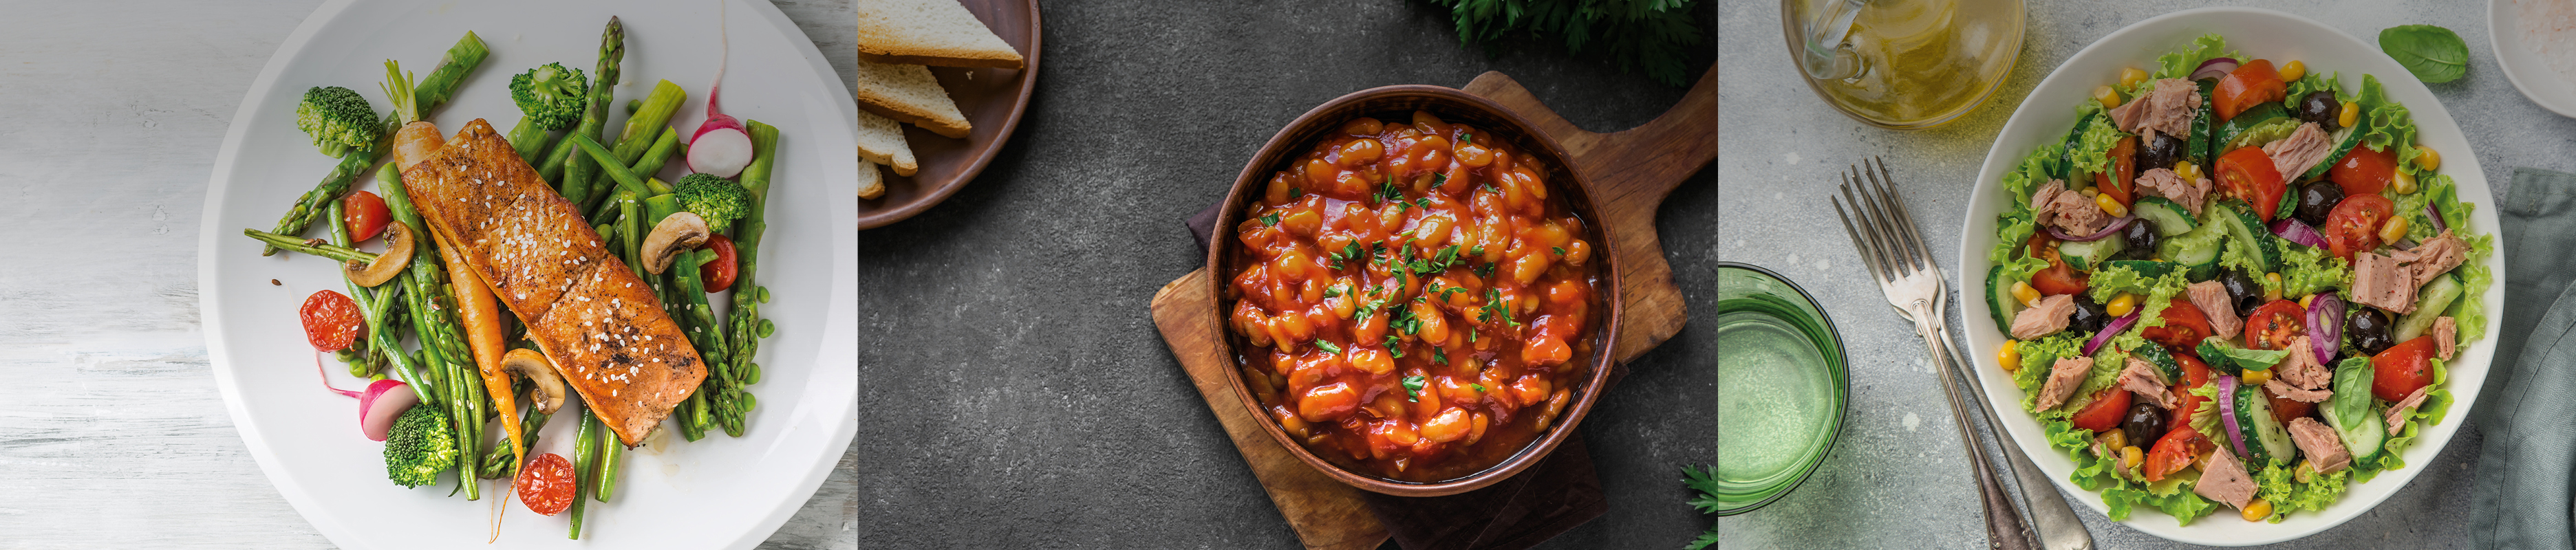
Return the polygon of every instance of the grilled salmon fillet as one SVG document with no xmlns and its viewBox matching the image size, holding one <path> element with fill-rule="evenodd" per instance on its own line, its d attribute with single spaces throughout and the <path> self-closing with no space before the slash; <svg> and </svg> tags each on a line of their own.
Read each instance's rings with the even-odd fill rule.
<svg viewBox="0 0 2576 550">
<path fill-rule="evenodd" d="M 485 119 L 472 121 L 434 155 L 402 171 L 406 192 L 432 230 L 459 248 L 459 255 L 487 281 L 502 302 L 528 327 L 528 334 L 557 365 L 566 381 L 628 447 L 635 446 L 697 388 L 707 373 L 701 357 L 661 306 L 648 284 L 604 247 L 604 243 L 573 204 L 556 194 Z"/>
</svg>

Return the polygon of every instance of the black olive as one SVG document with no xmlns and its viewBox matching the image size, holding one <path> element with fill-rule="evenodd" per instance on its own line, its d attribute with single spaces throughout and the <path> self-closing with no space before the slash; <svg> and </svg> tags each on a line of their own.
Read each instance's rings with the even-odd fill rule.
<svg viewBox="0 0 2576 550">
<path fill-rule="evenodd" d="M 2365 355 L 2375 355 L 2396 344 L 2392 332 L 2391 320 L 2386 314 L 2373 307 L 2355 307 L 2351 318 L 2344 329 L 2344 335 L 2351 346 Z"/>
<path fill-rule="evenodd" d="M 2303 187 L 2299 195 L 2294 217 L 2312 227 L 2322 229 L 2333 208 L 2343 200 L 2345 193 L 2340 185 L 2327 181 L 2318 181 Z"/>
<path fill-rule="evenodd" d="M 2321 90 L 2307 94 L 2301 99 L 2297 112 L 2297 118 L 2302 121 L 2316 123 L 2325 131 L 2330 132 L 2340 129 L 2339 121 L 2341 108 L 2341 103 L 2336 100 L 2333 92 Z"/>
<path fill-rule="evenodd" d="M 2217 279 L 2225 289 L 2235 307 L 2235 313 L 2240 317 L 2247 316 L 2253 309 L 2263 304 L 2264 288 L 2248 274 L 2232 268 L 2222 268 Z"/>
<path fill-rule="evenodd" d="M 2105 307 L 2091 300 L 2086 293 L 2079 292 L 2072 295 L 2075 308 L 2070 320 L 2069 329 L 2085 332 L 2099 332 L 2113 319 L 2107 314 Z"/>
<path fill-rule="evenodd" d="M 2138 151 L 2136 158 L 2138 173 L 2158 168 L 2172 169 L 2178 161 L 2182 160 L 2187 144 L 2183 139 L 2170 133 L 2159 133 L 2154 141 Z"/>
<path fill-rule="evenodd" d="M 2167 410 L 2150 403 L 2140 402 L 2132 405 L 2123 419 L 2121 427 L 2129 443 L 2142 448 L 2151 447 L 2155 441 L 2166 433 L 2169 414 Z"/>
<path fill-rule="evenodd" d="M 2114 255 L 2112 259 L 2143 260 L 2151 259 L 2160 240 L 2160 236 L 2153 221 L 2141 218 L 2131 221 L 2127 227 L 2122 230 L 2121 238 L 2125 241 L 2126 248 Z"/>
</svg>

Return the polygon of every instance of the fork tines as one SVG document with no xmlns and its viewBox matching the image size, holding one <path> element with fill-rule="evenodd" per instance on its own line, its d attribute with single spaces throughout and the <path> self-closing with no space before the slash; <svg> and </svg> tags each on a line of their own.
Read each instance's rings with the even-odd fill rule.
<svg viewBox="0 0 2576 550">
<path fill-rule="evenodd" d="M 1873 275 L 1884 281 L 1892 281 L 1915 271 L 1933 268 L 1933 262 L 1916 229 L 1903 198 L 1893 190 L 1893 180 L 1882 159 L 1871 157 L 1842 175 L 1841 197 L 1832 200 L 1849 236 Z M 1850 204 L 1850 212 L 1845 212 L 1846 204 Z M 1856 226 L 1853 219 L 1860 218 Z"/>
</svg>

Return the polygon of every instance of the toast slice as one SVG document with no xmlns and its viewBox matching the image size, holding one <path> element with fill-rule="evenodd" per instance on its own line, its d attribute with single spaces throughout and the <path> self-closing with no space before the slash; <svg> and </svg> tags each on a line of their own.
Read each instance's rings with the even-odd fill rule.
<svg viewBox="0 0 2576 550">
<path fill-rule="evenodd" d="M 874 199 L 883 196 L 885 192 L 883 177 L 878 165 L 871 161 L 863 159 L 859 161 L 858 183 L 857 194 L 861 199 Z"/>
<path fill-rule="evenodd" d="M 876 114 L 863 111 L 859 113 L 858 136 L 858 150 L 861 157 L 869 162 L 890 167 L 899 176 L 911 176 L 917 173 L 919 167 L 916 159 L 908 144 L 899 123 Z"/>
<path fill-rule="evenodd" d="M 946 137 L 965 138 L 971 131 L 971 125 L 926 67 L 918 65 L 884 64 L 862 60 L 857 62 L 855 97 L 863 109 L 897 121 L 917 125 Z"/>
<path fill-rule="evenodd" d="M 683 400 L 689 397 L 708 374 L 703 361 L 687 338 L 665 312 L 647 283 L 608 250 L 574 205 L 554 193 L 488 122 L 477 118 L 442 149 L 403 172 L 404 189 L 431 230 L 458 246 L 457 254 L 489 283 L 502 301 L 528 328 L 528 335 L 555 364 L 565 380 L 628 446 L 638 445 Z"/>
<path fill-rule="evenodd" d="M 855 4 L 858 13 L 857 48 L 860 59 L 881 63 L 1019 69 L 1024 66 L 1024 58 L 1016 49 L 993 33 L 985 24 L 955 0 L 860 0 Z"/>
</svg>

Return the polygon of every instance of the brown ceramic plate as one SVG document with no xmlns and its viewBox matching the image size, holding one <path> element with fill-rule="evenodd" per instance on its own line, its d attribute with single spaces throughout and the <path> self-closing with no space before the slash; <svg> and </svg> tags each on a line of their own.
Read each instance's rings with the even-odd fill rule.
<svg viewBox="0 0 2576 550">
<path fill-rule="evenodd" d="M 1596 228 L 1604 219 L 1589 181 L 1570 167 L 1575 166 L 1565 149 L 1516 113 L 1488 99 L 1450 88 L 1426 85 L 1396 85 L 1362 90 L 1331 100 L 1303 114 L 1270 139 L 1246 165 L 1226 197 L 1214 227 L 1218 229 L 1206 260 L 1210 296 L 1224 296 L 1224 284 L 1232 279 L 1228 260 L 1240 243 L 1230 232 L 1243 221 L 1244 205 L 1260 195 L 1270 175 L 1355 116 L 1427 110 L 1445 120 L 1469 123 L 1493 133 L 1504 132 L 1527 153 L 1540 155 L 1555 168 L 1550 189 L 1565 192 L 1574 210 Z M 1513 476 L 1538 462 L 1569 436 L 1595 403 L 1614 365 L 1612 350 L 1624 310 L 1620 279 L 1622 271 L 1613 240 L 1602 238 L 1592 256 L 1605 262 L 1606 276 L 1599 300 L 1608 306 L 1609 316 L 1599 320 L 1592 334 L 1591 370 L 1574 402 L 1544 434 L 1498 464 L 1459 478 L 1425 483 L 1394 480 L 1348 470 L 1318 456 L 1287 434 L 1250 391 L 1239 368 L 1226 368 L 1228 384 L 1274 441 L 1309 465 L 1339 481 L 1368 491 L 1397 496 L 1440 496 L 1472 491 Z M 1237 347 L 1247 345 L 1225 325 L 1227 301 L 1220 298 L 1207 316 L 1211 334 L 1224 335 L 1227 361 L 1235 361 Z"/>
<path fill-rule="evenodd" d="M 921 168 L 908 178 L 881 168 L 887 193 L 877 198 L 858 200 L 858 229 L 864 230 L 891 224 L 917 214 L 944 200 L 976 177 L 1010 138 L 1031 98 L 1041 55 L 1040 11 L 1036 0 L 962 0 L 962 4 L 1026 59 L 1024 69 L 929 67 L 973 127 L 965 139 L 948 138 L 910 124 L 901 125 Z"/>
</svg>

